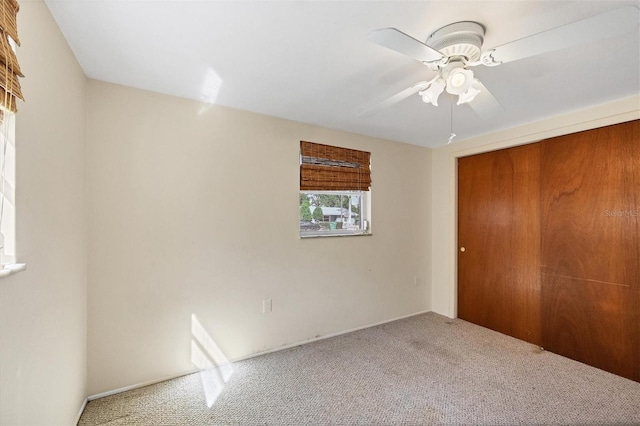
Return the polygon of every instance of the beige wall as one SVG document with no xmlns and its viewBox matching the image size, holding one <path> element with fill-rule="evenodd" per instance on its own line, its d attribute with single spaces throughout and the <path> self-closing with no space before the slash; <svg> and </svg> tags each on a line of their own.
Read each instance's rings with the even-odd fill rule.
<svg viewBox="0 0 640 426">
<path fill-rule="evenodd" d="M 456 270 L 457 266 L 456 205 L 456 170 L 457 158 L 470 155 L 533 142 L 552 137 L 604 126 L 640 118 L 640 97 L 632 97 L 607 104 L 525 125 L 519 127 L 441 147 L 433 150 L 431 167 L 432 177 L 432 265 L 431 285 L 432 283 L 431 307 L 433 311 L 451 317 L 457 317 Z"/>
<path fill-rule="evenodd" d="M 191 356 L 193 315 L 229 360 L 322 336 L 429 310 L 430 206 L 430 150 L 196 102 L 90 80 L 88 101 L 89 271 L 89 394 L 96 394 L 194 370 Z M 373 176 L 372 236 L 305 239 L 298 238 L 298 155 L 300 139 L 371 151 Z M 267 298 L 273 299 L 273 312 L 263 315 L 260 302 Z"/>
<path fill-rule="evenodd" d="M 86 80 L 43 1 L 22 1 L 18 21 L 22 46 L 18 50 L 18 57 L 26 77 L 21 82 L 27 103 L 19 103 L 16 127 L 17 155 L 17 249 L 18 261 L 27 263 L 27 270 L 2 279 L 0 286 L 0 425 L 58 425 L 74 423 L 86 395 L 86 243 L 85 151 L 84 135 Z"/>
</svg>

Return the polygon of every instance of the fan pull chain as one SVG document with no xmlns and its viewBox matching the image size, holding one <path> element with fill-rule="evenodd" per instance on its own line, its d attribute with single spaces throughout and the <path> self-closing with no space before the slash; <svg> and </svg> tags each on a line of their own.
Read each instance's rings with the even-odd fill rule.
<svg viewBox="0 0 640 426">
<path fill-rule="evenodd" d="M 450 144 L 456 136 L 455 132 L 454 134 L 453 131 L 453 96 L 451 97 L 450 110 L 450 135 L 447 144 Z"/>
</svg>

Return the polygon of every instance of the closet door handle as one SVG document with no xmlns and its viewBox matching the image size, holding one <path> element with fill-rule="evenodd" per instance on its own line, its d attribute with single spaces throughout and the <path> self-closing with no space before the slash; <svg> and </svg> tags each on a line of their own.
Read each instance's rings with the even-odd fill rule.
<svg viewBox="0 0 640 426">
<path fill-rule="evenodd" d="M 466 251 L 465 247 L 460 247 L 460 252 L 465 252 Z"/>
</svg>

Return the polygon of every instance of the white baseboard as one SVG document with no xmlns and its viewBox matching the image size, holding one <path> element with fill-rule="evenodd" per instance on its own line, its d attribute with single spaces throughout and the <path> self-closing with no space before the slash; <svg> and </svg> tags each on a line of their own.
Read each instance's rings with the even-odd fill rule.
<svg viewBox="0 0 640 426">
<path fill-rule="evenodd" d="M 88 403 L 88 398 L 85 398 L 81 405 L 81 406 L 77 414 L 76 419 L 74 425 L 77 425 L 79 422 L 80 418 L 86 407 L 87 401 Z"/>
<path fill-rule="evenodd" d="M 124 392 L 135 389 L 151 385 L 165 381 L 170 380 L 187 375 L 195 373 L 201 370 L 198 369 L 191 369 L 193 370 L 184 371 L 180 373 L 140 383 L 108 391 L 101 393 L 88 396 L 88 401 L 90 401 Z"/>
<path fill-rule="evenodd" d="M 309 339 L 275 348 L 250 354 L 246 356 L 236 358 L 230 361 L 232 362 L 236 362 L 271 353 L 318 341 L 334 337 L 369 328 L 407 318 L 431 312 L 431 310 L 427 310 L 411 314 L 366 325 L 342 331 Z"/>
<path fill-rule="evenodd" d="M 431 310 L 426 310 L 386 320 L 354 328 L 326 335 L 316 337 L 271 349 L 254 353 L 244 356 L 236 358 L 230 360 L 231 363 L 250 359 L 259 356 L 292 348 L 298 346 L 330 338 L 373 327 L 426 313 L 431 312 Z M 193 369 L 191 370 L 157 379 L 120 388 L 97 394 L 88 396 L 86 401 L 90 401 L 124 392 L 142 387 L 151 385 L 191 374 L 201 371 L 200 369 Z"/>
</svg>

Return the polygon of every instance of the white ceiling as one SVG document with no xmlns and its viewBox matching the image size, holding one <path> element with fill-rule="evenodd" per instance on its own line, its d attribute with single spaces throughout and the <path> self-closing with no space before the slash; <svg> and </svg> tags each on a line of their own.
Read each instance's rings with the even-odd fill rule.
<svg viewBox="0 0 640 426">
<path fill-rule="evenodd" d="M 481 23 L 487 29 L 482 50 L 626 5 L 640 6 L 640 1 L 309 1 L 45 0 L 88 78 L 95 79 L 347 131 L 430 147 L 446 144 L 451 130 L 451 97 L 442 95 L 439 108 L 425 103 L 416 95 L 367 117 L 358 116 L 362 111 L 417 82 L 429 79 L 435 74 L 419 62 L 366 40 L 370 30 L 392 26 L 422 41 L 441 26 L 465 19 Z M 506 110 L 489 120 L 481 120 L 468 105 L 453 106 L 453 130 L 460 140 L 640 93 L 640 29 L 626 35 L 575 48 L 562 50 L 492 67 L 474 67 L 477 76 Z"/>
</svg>

